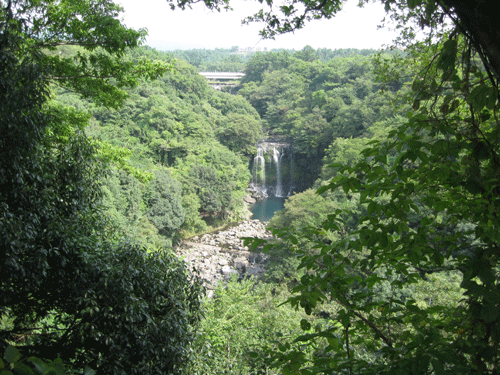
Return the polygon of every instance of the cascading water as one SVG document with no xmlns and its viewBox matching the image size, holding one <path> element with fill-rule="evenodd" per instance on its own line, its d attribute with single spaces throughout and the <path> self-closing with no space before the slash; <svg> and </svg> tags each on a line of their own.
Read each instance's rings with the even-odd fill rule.
<svg viewBox="0 0 500 375">
<path fill-rule="evenodd" d="M 281 164 L 281 158 L 283 154 L 283 151 L 280 155 L 280 151 L 277 150 L 276 147 L 273 147 L 273 160 L 275 164 L 276 168 L 276 183 L 274 195 L 277 197 L 284 197 L 282 185 Z"/>
<path fill-rule="evenodd" d="M 252 182 L 255 189 L 258 189 L 258 191 L 263 197 L 267 197 L 266 176 L 265 160 L 264 153 L 264 148 L 258 147 L 257 151 L 257 155 L 254 159 L 254 166 L 252 176 Z"/>
<path fill-rule="evenodd" d="M 261 199 L 267 197 L 286 197 L 292 194 L 294 188 L 293 179 L 293 162 L 291 149 L 289 144 L 281 142 L 262 142 L 257 145 L 257 153 L 253 160 L 252 173 L 252 177 L 250 189 L 256 198 Z"/>
<path fill-rule="evenodd" d="M 253 160 L 252 171 L 252 181 L 250 186 L 250 190 L 257 203 L 250 206 L 254 219 L 258 219 L 262 221 L 269 221 L 277 210 L 283 209 L 285 198 L 293 193 L 294 188 L 293 173 L 293 164 L 292 151 L 289 144 L 282 142 L 265 141 L 257 144 L 257 153 Z"/>
<path fill-rule="evenodd" d="M 289 149 L 290 153 L 289 151 L 290 157 L 289 155 L 290 160 L 289 179 L 289 188 L 287 196 L 291 196 L 292 195 L 295 188 L 293 177 L 294 177 L 294 166 L 293 155 L 293 151 L 290 147 Z"/>
</svg>

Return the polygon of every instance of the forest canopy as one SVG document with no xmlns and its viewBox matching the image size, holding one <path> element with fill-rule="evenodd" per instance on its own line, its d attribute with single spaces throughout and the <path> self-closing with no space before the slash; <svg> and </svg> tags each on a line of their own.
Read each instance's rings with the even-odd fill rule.
<svg viewBox="0 0 500 375">
<path fill-rule="evenodd" d="M 379 75 L 387 80 L 410 74 L 412 78 L 411 91 L 412 111 L 383 137 L 371 141 L 354 163 L 333 165 L 335 177 L 321 184 L 316 193 L 326 196 L 343 192 L 350 199 L 355 198 L 354 207 L 342 203 L 317 227 L 279 229 L 275 231 L 298 256 L 303 274 L 289 302 L 294 307 L 303 309 L 310 315 L 319 305 L 333 303 L 338 306 L 332 324 L 311 329 L 310 323 L 303 323 L 304 335 L 282 346 L 271 355 L 274 364 L 286 373 L 464 373 L 487 374 L 499 373 L 500 313 L 498 215 L 499 163 L 498 146 L 499 124 L 497 115 L 499 94 L 498 90 L 500 33 L 496 27 L 493 1 L 442 0 L 419 0 L 397 1 L 381 1 L 402 32 L 397 44 L 405 49 L 406 58 L 379 59 Z M 270 37 L 306 26 L 307 21 L 322 18 L 330 19 L 341 10 L 341 1 L 305 1 L 297 0 L 274 6 L 273 11 L 263 10 L 246 21 L 264 21 L 263 36 Z M 422 305 L 406 294 L 406 287 L 447 272 L 457 273 L 464 298 L 456 304 Z M 218 9 L 230 7 L 230 1 L 204 3 L 209 7 Z M 301 344 L 315 347 L 315 355 L 308 357 L 300 350 Z M 275 75 L 278 88 L 287 84 L 287 76 Z M 172 2 L 172 6 L 186 7 L 190 1 Z M 388 293 L 380 294 L 381 287 L 390 289 Z"/>
<path fill-rule="evenodd" d="M 103 182 L 111 172 L 112 165 L 120 166 L 132 173 L 137 170 L 126 163 L 124 153 L 88 137 L 84 132 L 91 118 L 88 113 L 52 100 L 57 90 L 66 90 L 98 105 L 114 108 L 121 106 L 127 95 L 124 89 L 136 86 L 140 79 L 155 78 L 172 69 L 170 64 L 145 58 L 134 62 L 124 56 L 128 50 L 139 45 L 145 33 L 125 28 L 118 19 L 121 8 L 110 1 L 1 1 L 0 24 L 0 207 L 0 353 L 0 370 L 3 374 L 60 373 L 73 372 L 126 374 L 171 373 L 178 370 L 187 358 L 187 351 L 200 317 L 200 283 L 187 270 L 184 264 L 165 248 L 151 253 L 138 241 L 115 235 L 112 222 L 102 211 Z M 169 337 L 160 342 L 157 337 Z"/>
<path fill-rule="evenodd" d="M 224 57 L 222 62 L 196 52 L 184 54 L 201 66 L 243 66 L 246 76 L 232 94 L 212 90 L 196 68 L 172 55 L 138 47 L 146 32 L 127 29 L 118 20 L 121 8 L 108 0 L 74 1 L 1 1 L 0 23 L 0 235 L 0 373 L 144 374 L 163 373 L 210 374 L 231 373 L 374 374 L 497 374 L 500 368 L 499 201 L 499 32 L 495 28 L 492 0 L 383 0 L 389 15 L 401 28 L 398 49 L 375 54 L 305 49 L 255 54 L 245 60 Z M 268 270 L 260 282 L 232 279 L 214 289 L 214 298 L 201 301 L 203 290 L 200 281 L 170 249 L 182 238 L 243 217 L 255 142 L 267 135 L 291 140 L 302 184 L 270 223 L 277 238 L 267 243 Z M 292 31 L 318 18 L 331 18 L 342 9 L 342 2 L 292 0 L 246 19 L 265 22 L 264 37 Z M 204 1 L 212 9 L 231 7 L 228 1 Z M 170 2 L 183 9 L 191 1 Z M 277 308 L 277 298 L 289 303 Z"/>
</svg>

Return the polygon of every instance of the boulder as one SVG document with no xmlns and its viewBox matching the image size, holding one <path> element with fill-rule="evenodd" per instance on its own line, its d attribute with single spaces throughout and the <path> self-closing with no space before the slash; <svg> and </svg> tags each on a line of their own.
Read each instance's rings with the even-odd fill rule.
<svg viewBox="0 0 500 375">
<path fill-rule="evenodd" d="M 221 280 L 227 280 L 232 273 L 237 273 L 242 277 L 252 276 L 258 277 L 265 272 L 265 263 L 268 257 L 264 254 L 250 252 L 248 247 L 244 246 L 240 237 L 271 238 L 271 233 L 266 228 L 264 224 L 257 220 L 246 220 L 233 227 L 226 230 L 202 235 L 186 240 L 176 248 L 177 255 L 183 257 L 189 269 L 193 267 L 197 269 L 207 288 L 213 288 L 215 284 Z"/>
</svg>

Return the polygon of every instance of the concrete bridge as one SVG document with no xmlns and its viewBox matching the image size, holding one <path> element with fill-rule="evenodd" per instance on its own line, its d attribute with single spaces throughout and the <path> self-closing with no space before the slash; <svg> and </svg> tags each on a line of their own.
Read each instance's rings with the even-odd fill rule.
<svg viewBox="0 0 500 375">
<path fill-rule="evenodd" d="M 238 80 L 244 77 L 245 75 L 244 73 L 224 72 L 201 72 L 198 74 L 202 75 L 208 79 L 206 80 L 218 80 L 216 81 L 225 80 Z"/>
<path fill-rule="evenodd" d="M 244 73 L 224 72 L 201 72 L 198 73 L 206 78 L 210 86 L 217 90 L 221 91 L 224 87 L 228 86 L 232 87 L 236 86 L 235 81 L 239 80 L 246 75 Z"/>
</svg>

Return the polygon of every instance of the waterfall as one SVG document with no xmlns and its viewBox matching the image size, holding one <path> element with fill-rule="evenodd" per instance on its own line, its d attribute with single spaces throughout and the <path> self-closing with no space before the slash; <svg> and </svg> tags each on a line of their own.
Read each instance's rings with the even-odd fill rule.
<svg viewBox="0 0 500 375">
<path fill-rule="evenodd" d="M 288 143 L 268 141 L 264 141 L 257 145 L 257 153 L 253 160 L 250 190 L 256 199 L 262 199 L 268 197 L 285 197 L 291 195 L 294 189 L 293 178 L 293 161 L 291 148 Z"/>
<path fill-rule="evenodd" d="M 291 196 L 293 193 L 295 187 L 293 177 L 294 179 L 294 168 L 293 155 L 293 151 L 290 147 L 290 160 L 289 179 L 289 188 L 287 196 Z"/>
<path fill-rule="evenodd" d="M 275 164 L 276 168 L 276 177 L 275 196 L 278 197 L 283 197 L 282 179 L 281 168 L 281 158 L 282 154 L 277 150 L 275 146 L 273 148 L 273 160 Z"/>
<path fill-rule="evenodd" d="M 264 149 L 261 147 L 257 147 L 257 155 L 254 159 L 254 166 L 252 175 L 252 179 L 254 187 L 258 192 L 265 197 L 267 197 L 266 176 Z M 259 167 L 260 164 L 260 169 Z"/>
</svg>

